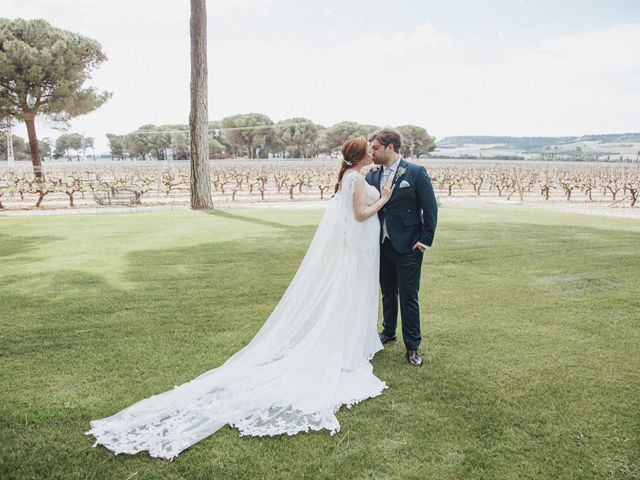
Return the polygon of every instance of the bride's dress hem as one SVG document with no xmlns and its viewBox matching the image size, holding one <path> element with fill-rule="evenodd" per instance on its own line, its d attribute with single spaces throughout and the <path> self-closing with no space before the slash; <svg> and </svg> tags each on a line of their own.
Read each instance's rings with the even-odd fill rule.
<svg viewBox="0 0 640 480">
<path fill-rule="evenodd" d="M 98 424 L 100 420 L 90 422 L 92 428 L 84 434 L 93 436 L 96 440 L 92 447 L 102 446 L 110 451 L 116 456 L 123 454 L 135 455 L 139 453 L 147 452 L 150 458 L 158 458 L 171 461 L 176 458 L 185 450 L 194 445 L 188 445 L 184 449 L 177 451 L 172 455 L 166 455 L 161 452 L 155 453 L 146 449 L 142 450 L 136 449 L 134 445 L 127 448 L 118 442 L 110 441 L 104 437 L 109 435 L 109 433 L 101 430 Z M 294 436 L 300 433 L 307 433 L 311 431 L 315 431 L 328 430 L 331 436 L 336 435 L 340 430 L 340 426 L 337 422 L 334 427 L 330 428 L 321 425 L 317 426 L 311 425 L 295 430 L 289 431 L 283 431 L 276 433 L 255 433 L 247 432 L 238 424 L 241 422 L 230 422 L 229 426 L 238 430 L 241 437 L 257 437 Z M 383 386 L 376 391 L 371 393 L 367 396 L 350 399 L 339 404 L 334 408 L 333 413 L 337 413 L 345 405 L 349 410 L 354 406 L 366 400 L 380 396 L 388 386 L 386 382 L 382 382 Z M 274 408 L 287 408 L 280 406 L 274 406 Z"/>
</svg>

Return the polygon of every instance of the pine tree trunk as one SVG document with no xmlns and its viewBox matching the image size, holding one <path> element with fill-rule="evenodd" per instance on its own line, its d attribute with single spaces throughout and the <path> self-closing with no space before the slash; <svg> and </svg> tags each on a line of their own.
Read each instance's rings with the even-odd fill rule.
<svg viewBox="0 0 640 480">
<path fill-rule="evenodd" d="M 44 180 L 44 178 L 38 143 L 35 126 L 35 118 L 30 118 L 32 119 L 24 120 L 27 128 L 29 144 L 32 161 L 33 168 L 35 177 Z"/>
<path fill-rule="evenodd" d="M 190 115 L 191 159 L 190 163 L 191 167 L 191 209 L 214 209 L 211 193 L 208 159 L 209 155 L 208 146 L 208 104 L 207 81 L 207 67 L 206 0 L 191 0 L 191 18 L 190 22 L 191 44 L 191 108 Z"/>
</svg>

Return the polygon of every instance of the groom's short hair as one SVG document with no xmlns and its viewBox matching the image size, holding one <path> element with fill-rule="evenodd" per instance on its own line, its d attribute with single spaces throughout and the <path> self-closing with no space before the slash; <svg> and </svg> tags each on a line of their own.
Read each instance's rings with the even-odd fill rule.
<svg viewBox="0 0 640 480">
<path fill-rule="evenodd" d="M 393 128 L 389 127 L 383 127 L 369 136 L 369 143 L 376 139 L 386 148 L 387 145 L 393 145 L 394 151 L 399 154 L 401 148 L 402 142 L 402 137 L 401 133 L 397 130 Z"/>
</svg>

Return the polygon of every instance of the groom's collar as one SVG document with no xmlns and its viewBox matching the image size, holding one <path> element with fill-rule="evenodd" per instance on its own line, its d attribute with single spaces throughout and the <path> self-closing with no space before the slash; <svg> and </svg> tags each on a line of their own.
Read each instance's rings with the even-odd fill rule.
<svg viewBox="0 0 640 480">
<path fill-rule="evenodd" d="M 396 171 L 402 160 L 403 160 L 401 156 L 399 155 L 395 163 L 388 167 L 383 167 L 383 171 L 385 169 L 389 169 L 394 172 Z"/>
</svg>

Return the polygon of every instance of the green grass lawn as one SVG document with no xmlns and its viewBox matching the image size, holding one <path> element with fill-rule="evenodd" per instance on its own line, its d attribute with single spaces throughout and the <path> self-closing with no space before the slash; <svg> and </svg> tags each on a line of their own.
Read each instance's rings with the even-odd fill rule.
<svg viewBox="0 0 640 480">
<path fill-rule="evenodd" d="M 334 438 L 324 431 L 277 438 L 244 438 L 228 426 L 190 448 L 172 463 L 142 455 L 117 457 L 102 447 L 92 448 L 93 438 L 84 435 L 90 420 L 108 416 L 141 399 L 167 390 L 219 365 L 251 339 L 276 304 L 297 269 L 322 213 L 317 210 L 225 210 L 209 214 L 185 210 L 129 214 L 0 218 L 0 478 L 129 479 L 287 478 L 546 479 L 640 478 L 640 452 L 640 221 L 548 213 L 499 207 L 483 209 L 442 209 L 434 247 L 425 257 L 421 292 L 424 368 L 418 369 L 406 365 L 401 341 L 376 355 L 374 372 L 391 386 L 382 395 L 338 414 L 342 429 Z"/>
</svg>

